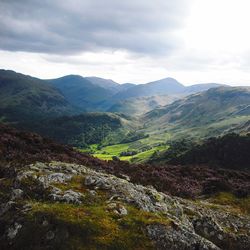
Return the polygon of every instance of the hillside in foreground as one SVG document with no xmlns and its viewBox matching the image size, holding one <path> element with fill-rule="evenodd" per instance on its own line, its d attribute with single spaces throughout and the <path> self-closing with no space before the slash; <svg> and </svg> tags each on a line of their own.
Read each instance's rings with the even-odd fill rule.
<svg viewBox="0 0 250 250">
<path fill-rule="evenodd" d="M 20 131 L 1 125 L 0 151 L 1 161 L 0 172 L 1 200 L 0 215 L 0 249 L 32 249 L 51 249 L 172 249 L 249 249 L 250 245 L 249 224 L 249 196 L 245 191 L 249 190 L 250 177 L 249 172 L 232 171 L 194 166 L 187 167 L 169 166 L 156 167 L 148 165 L 133 165 L 116 161 L 104 162 L 73 150 L 71 147 L 61 145 L 35 134 Z M 187 199 L 178 197 L 190 196 L 194 199 Z M 180 192 L 182 188 L 186 193 Z"/>
</svg>

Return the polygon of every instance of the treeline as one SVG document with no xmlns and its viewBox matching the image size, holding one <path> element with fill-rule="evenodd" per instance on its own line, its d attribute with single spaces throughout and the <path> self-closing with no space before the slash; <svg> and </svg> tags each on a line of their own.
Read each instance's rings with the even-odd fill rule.
<svg viewBox="0 0 250 250">
<path fill-rule="evenodd" d="M 24 124 L 23 128 L 29 131 L 33 131 L 38 133 L 42 135 L 53 139 L 61 143 L 70 145 L 76 147 L 86 147 L 91 144 L 97 144 L 102 142 L 107 135 L 114 131 L 118 129 L 122 126 L 121 121 L 118 117 L 111 115 L 107 114 L 95 113 L 87 113 L 82 115 L 72 116 L 65 116 L 53 119 L 46 119 L 42 121 L 35 121 L 29 124 Z M 22 123 L 17 126 L 22 127 Z"/>
<path fill-rule="evenodd" d="M 169 150 L 160 155 L 157 159 L 151 159 L 151 162 L 159 161 L 174 164 L 188 165 L 191 164 L 204 164 L 213 166 L 217 166 L 225 168 L 238 169 L 250 169 L 250 134 L 245 135 L 241 135 L 232 133 L 219 137 L 210 138 L 198 144 L 188 140 L 184 140 L 171 143 Z"/>
</svg>

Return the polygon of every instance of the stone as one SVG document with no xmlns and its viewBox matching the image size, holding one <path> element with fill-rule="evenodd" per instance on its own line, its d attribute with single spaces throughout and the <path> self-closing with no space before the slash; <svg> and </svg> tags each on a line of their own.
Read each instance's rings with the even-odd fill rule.
<svg viewBox="0 0 250 250">
<path fill-rule="evenodd" d="M 48 231 L 46 235 L 46 239 L 49 240 L 50 240 L 54 239 L 55 235 L 56 234 L 52 231 Z"/>
<path fill-rule="evenodd" d="M 219 240 L 223 240 L 223 236 L 220 234 L 218 234 L 218 238 Z"/>
<path fill-rule="evenodd" d="M 128 212 L 126 208 L 124 206 L 120 205 L 117 209 L 117 210 L 119 214 L 119 215 L 124 216 L 128 214 Z"/>
<path fill-rule="evenodd" d="M 72 190 L 69 190 L 65 191 L 65 192 L 63 196 L 63 200 L 67 202 L 68 203 L 80 204 L 82 203 L 81 200 L 83 196 L 80 192 L 76 192 Z"/>
<path fill-rule="evenodd" d="M 93 186 L 97 189 L 108 190 L 112 188 L 112 186 L 110 182 L 105 178 L 100 177 L 102 176 L 87 176 L 85 179 L 85 185 L 88 186 Z"/>
<path fill-rule="evenodd" d="M 54 201 L 64 202 L 68 203 L 77 204 L 81 204 L 82 202 L 83 194 L 79 193 L 81 192 L 76 192 L 72 190 L 68 190 L 64 192 L 60 191 L 62 192 L 51 193 L 49 196 L 50 199 Z"/>
<path fill-rule="evenodd" d="M 22 198 L 23 194 L 23 190 L 19 189 L 14 189 L 12 190 L 11 199 L 13 200 Z"/>
<path fill-rule="evenodd" d="M 184 249 L 195 250 L 200 249 L 213 250 L 217 250 L 221 249 L 219 248 L 211 242 L 194 233 L 193 232 L 188 230 L 180 225 L 178 225 L 178 230 L 177 230 L 173 227 L 170 225 L 152 224 L 147 226 L 146 230 L 147 234 L 151 240 L 153 240 L 155 244 L 155 249 L 163 250 L 167 249 L 176 250 Z"/>
<path fill-rule="evenodd" d="M 96 196 L 97 194 L 98 193 L 94 190 L 88 190 L 88 193 L 92 196 Z"/>
<path fill-rule="evenodd" d="M 46 220 L 45 219 L 42 223 L 42 227 L 43 226 L 45 227 L 49 225 L 49 222 Z"/>
<path fill-rule="evenodd" d="M 22 227 L 22 225 L 16 222 L 15 222 L 13 226 L 9 228 L 7 234 L 8 238 L 12 240 L 13 239 L 15 238 L 19 231 Z"/>
<path fill-rule="evenodd" d="M 126 177 L 122 176 L 119 178 L 103 171 L 96 171 L 81 165 L 56 162 L 46 164 L 38 163 L 20 168 L 16 170 L 17 176 L 13 176 L 14 180 L 12 189 L 6 192 L 6 197 L 12 198 L 6 203 L 0 204 L 0 216 L 5 215 L 6 212 L 10 218 L 7 225 L 13 225 L 6 229 L 5 235 L 9 241 L 8 244 L 13 244 L 13 240 L 16 236 L 21 228 L 26 226 L 24 213 L 29 213 L 32 208 L 30 204 L 23 205 L 15 199 L 21 199 L 27 190 L 32 199 L 47 203 L 49 198 L 52 202 L 60 202 L 76 204 L 83 208 L 84 194 L 73 189 L 70 181 L 73 176 L 77 175 L 84 179 L 84 183 L 87 188 L 88 195 L 86 202 L 94 203 L 100 201 L 106 204 L 106 210 L 117 215 L 113 217 L 119 222 L 128 214 L 127 205 L 136 207 L 141 210 L 160 215 L 168 219 L 163 224 L 157 223 L 145 224 L 144 229 L 147 235 L 155 244 L 154 249 L 191 249 L 196 250 L 207 249 L 239 249 L 246 250 L 250 249 L 250 224 L 249 215 L 241 214 L 231 213 L 227 206 L 222 206 L 215 209 L 212 207 L 210 201 L 204 197 L 200 198 L 198 202 L 169 195 L 159 192 L 151 186 L 144 186 L 135 184 L 129 181 Z M 46 219 L 42 216 L 37 221 L 46 233 L 40 236 L 46 238 L 50 246 L 50 240 L 71 237 L 67 228 L 61 225 L 53 225 L 52 221 Z M 32 181 L 30 189 L 20 188 L 22 183 L 17 180 L 24 178 L 34 178 L 38 176 L 36 181 Z M 54 186 L 54 183 L 63 183 L 63 190 Z M 13 224 L 13 220 L 18 218 L 19 224 Z M 96 189 L 104 190 L 97 194 Z M 83 193 L 86 187 L 83 187 Z"/>
<path fill-rule="evenodd" d="M 0 216 L 4 215 L 4 214 L 10 210 L 16 203 L 13 201 L 11 200 L 6 203 L 0 205 Z"/>
<path fill-rule="evenodd" d="M 115 213 L 119 215 L 124 216 L 128 214 L 128 212 L 126 208 L 122 204 L 111 202 L 113 203 L 109 203 L 107 206 L 107 209 L 114 212 Z"/>
</svg>

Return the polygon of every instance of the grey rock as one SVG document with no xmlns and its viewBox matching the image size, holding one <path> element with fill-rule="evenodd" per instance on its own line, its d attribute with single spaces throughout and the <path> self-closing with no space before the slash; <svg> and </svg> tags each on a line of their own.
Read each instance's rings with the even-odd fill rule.
<svg viewBox="0 0 250 250">
<path fill-rule="evenodd" d="M 14 201 L 7 201 L 9 202 L 0 205 L 0 216 L 2 216 L 3 215 L 11 209 L 15 203 Z"/>
<path fill-rule="evenodd" d="M 185 229 L 180 226 L 177 227 L 179 228 L 174 228 L 170 225 L 168 225 L 154 224 L 152 225 L 147 226 L 147 234 L 149 238 L 155 242 L 155 245 L 156 249 L 163 250 L 167 249 L 170 250 L 178 250 L 183 249 L 198 250 L 196 249 L 203 250 L 217 250 L 221 249 L 219 248 L 211 242 L 207 240 L 192 232 Z"/>
<path fill-rule="evenodd" d="M 110 182 L 104 178 L 98 177 L 100 176 L 87 176 L 85 179 L 85 185 L 88 186 L 95 186 L 96 189 L 108 190 L 112 188 L 112 183 Z"/>
<path fill-rule="evenodd" d="M 46 220 L 45 219 L 42 223 L 42 226 L 47 227 L 49 224 L 50 223 Z"/>
<path fill-rule="evenodd" d="M 110 203 L 107 205 L 107 209 L 112 211 L 117 214 L 123 216 L 127 215 L 128 213 L 127 209 L 122 204 L 116 203 Z"/>
<path fill-rule="evenodd" d="M 49 240 L 51 240 L 55 238 L 55 233 L 52 231 L 48 231 L 46 235 L 46 239 Z"/>
<path fill-rule="evenodd" d="M 92 196 L 96 196 L 97 194 L 98 193 L 94 190 L 88 190 L 88 193 Z"/>
<path fill-rule="evenodd" d="M 171 221 L 169 225 L 153 224 L 146 226 L 145 230 L 149 238 L 155 242 L 155 249 L 220 249 L 242 249 L 246 250 L 250 249 L 250 220 L 248 215 L 239 214 L 227 212 L 225 207 L 218 209 L 211 208 L 209 201 L 200 200 L 197 202 L 172 196 L 159 192 L 151 186 L 145 186 L 133 184 L 124 175 L 119 178 L 103 172 L 98 172 L 81 165 L 56 162 L 49 163 L 51 164 L 37 163 L 23 168 L 18 172 L 17 179 L 28 178 L 36 178 L 38 175 L 37 181 L 31 184 L 42 186 L 41 192 L 46 191 L 44 196 L 38 198 L 49 197 L 52 201 L 78 204 L 82 203 L 84 196 L 82 193 L 71 190 L 64 191 L 53 186 L 53 183 L 63 183 L 70 187 L 70 183 L 66 183 L 75 175 L 80 175 L 86 180 L 82 184 L 88 187 L 87 191 L 90 195 L 95 197 L 87 197 L 94 201 L 100 198 L 95 190 L 99 189 L 105 191 L 107 209 L 120 216 L 125 216 L 129 213 L 126 208 L 126 204 L 133 205 L 139 209 L 154 213 L 158 213 L 167 218 Z M 10 202 L 0 205 L 0 215 L 10 211 L 15 203 Z M 47 240 L 54 239 L 61 229 L 57 227 L 56 231 L 48 232 Z M 12 226 L 10 232 L 15 231 L 16 227 Z M 24 207 L 20 211 L 26 211 Z M 16 189 L 21 186 L 16 185 Z"/>
<path fill-rule="evenodd" d="M 22 227 L 22 225 L 16 222 L 15 221 L 14 225 L 9 228 L 7 234 L 8 238 L 12 240 L 13 239 L 15 238 L 19 231 Z"/>
<path fill-rule="evenodd" d="M 21 180 L 31 177 L 32 179 L 35 174 L 34 171 L 28 170 L 29 171 L 19 172 L 17 175 L 17 179 L 16 177 L 17 181 L 23 181 Z"/>
<path fill-rule="evenodd" d="M 23 194 L 23 190 L 19 189 L 14 189 L 12 190 L 11 199 L 13 200 L 22 198 Z"/>
<path fill-rule="evenodd" d="M 80 204 L 82 203 L 83 194 L 79 193 L 81 192 L 76 192 L 72 190 L 68 190 L 64 192 L 51 193 L 49 196 L 50 199 L 54 201 L 65 202 L 67 203 Z"/>
</svg>

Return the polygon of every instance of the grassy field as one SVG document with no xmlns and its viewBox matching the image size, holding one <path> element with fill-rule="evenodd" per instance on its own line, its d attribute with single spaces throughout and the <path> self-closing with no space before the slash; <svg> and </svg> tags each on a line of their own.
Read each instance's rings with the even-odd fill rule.
<svg viewBox="0 0 250 250">
<path fill-rule="evenodd" d="M 152 147 L 147 150 L 141 151 L 144 146 L 145 148 L 145 144 L 138 143 L 132 142 L 133 143 L 119 144 L 103 147 L 100 149 L 96 149 L 99 147 L 95 144 L 90 146 L 90 148 L 81 150 L 79 151 L 92 154 L 93 156 L 103 160 L 112 160 L 113 155 L 114 156 L 119 157 L 119 159 L 123 161 L 138 162 L 142 162 L 150 158 L 155 152 L 159 152 L 166 149 L 166 145 L 156 146 Z M 121 156 L 119 155 L 123 152 L 127 152 L 130 151 L 137 151 L 138 153 L 132 156 Z"/>
<path fill-rule="evenodd" d="M 194 141 L 203 139 L 207 137 L 220 135 L 226 132 L 240 124 L 243 124 L 250 119 L 250 116 L 237 116 L 232 118 L 226 119 L 201 126 L 195 127 L 196 126 L 189 127 L 185 127 L 176 125 L 174 126 L 169 124 L 158 128 L 154 127 L 150 127 L 139 130 L 149 136 L 132 142 L 112 145 L 106 146 L 99 146 L 96 144 L 91 145 L 88 149 L 82 150 L 80 151 L 89 153 L 98 158 L 105 160 L 112 160 L 113 156 L 119 157 L 120 160 L 133 162 L 138 163 L 143 162 L 149 159 L 154 154 L 168 149 L 168 142 L 182 139 L 187 138 L 194 140 Z M 120 156 L 122 152 L 131 152 L 133 151 L 137 152 L 131 156 Z"/>
</svg>

